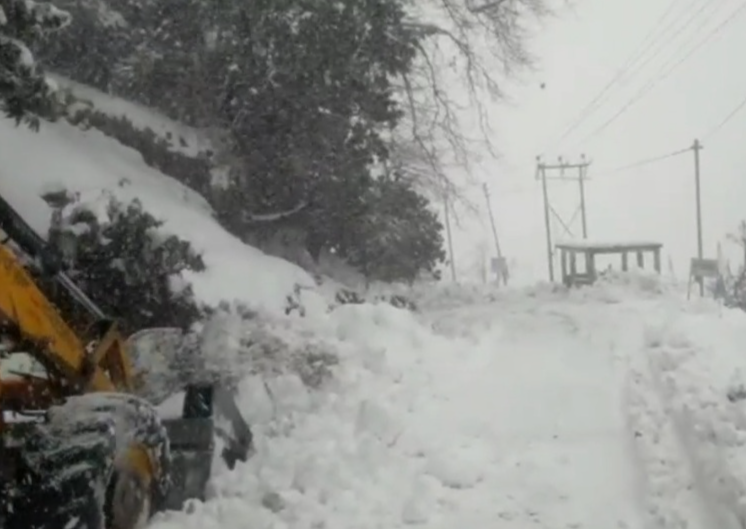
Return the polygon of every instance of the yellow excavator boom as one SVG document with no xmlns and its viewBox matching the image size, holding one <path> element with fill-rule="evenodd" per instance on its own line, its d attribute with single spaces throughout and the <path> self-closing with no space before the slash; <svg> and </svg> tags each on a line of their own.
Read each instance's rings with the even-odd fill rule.
<svg viewBox="0 0 746 529">
<path fill-rule="evenodd" d="M 98 339 L 94 349 L 88 353 L 86 346 L 60 315 L 57 309 L 40 290 L 29 272 L 22 266 L 20 261 L 8 245 L 2 244 L 0 250 L 0 321 L 14 328 L 19 339 L 41 352 L 35 358 L 51 371 L 59 373 L 60 377 L 79 387 L 79 391 L 104 391 L 131 390 L 131 369 L 125 354 L 122 341 L 113 323 L 104 335 Z"/>
</svg>

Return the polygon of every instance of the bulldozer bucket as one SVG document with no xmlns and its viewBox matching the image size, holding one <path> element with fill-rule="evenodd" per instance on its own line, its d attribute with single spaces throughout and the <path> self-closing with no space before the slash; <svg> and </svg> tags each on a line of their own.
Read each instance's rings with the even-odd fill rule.
<svg viewBox="0 0 746 529">
<path fill-rule="evenodd" d="M 162 421 L 167 430 L 172 457 L 170 473 L 171 483 L 168 496 L 164 500 L 164 509 L 180 509 L 188 499 L 205 499 L 206 488 L 212 472 L 216 451 L 220 449 L 219 456 L 229 469 L 233 469 L 238 461 L 246 461 L 253 452 L 252 433 L 236 404 L 233 394 L 219 381 L 202 382 L 189 380 L 180 370 L 179 357 L 183 335 L 179 329 L 164 328 L 142 331 L 129 338 L 129 349 L 136 367 L 145 373 L 143 395 L 156 404 L 162 416 Z"/>
</svg>

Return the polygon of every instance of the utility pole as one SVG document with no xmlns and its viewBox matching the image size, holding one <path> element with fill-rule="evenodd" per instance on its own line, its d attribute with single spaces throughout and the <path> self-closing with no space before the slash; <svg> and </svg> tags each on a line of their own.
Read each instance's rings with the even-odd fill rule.
<svg viewBox="0 0 746 529">
<path fill-rule="evenodd" d="M 537 165 L 537 178 L 541 177 L 542 185 L 545 223 L 546 245 L 548 270 L 550 282 L 554 282 L 553 253 L 550 214 L 550 209 L 547 184 L 546 171 L 546 167 L 537 156 L 538 167 Z"/>
<path fill-rule="evenodd" d="M 699 260 L 703 259 L 703 242 L 702 227 L 701 204 L 700 173 L 700 150 L 703 148 L 698 139 L 695 139 L 692 148 L 694 153 L 695 171 L 695 184 L 696 206 L 697 238 L 697 254 Z M 704 282 L 702 277 L 698 277 L 698 281 L 700 290 L 700 295 L 704 297 Z"/>
<path fill-rule="evenodd" d="M 489 216 L 495 247 L 498 260 L 502 260 L 503 256 L 502 254 L 492 208 L 488 186 L 484 182 L 483 188 Z M 506 285 L 507 283 L 508 279 L 502 271 L 498 271 L 498 284 L 500 279 L 502 279 Z"/>
<path fill-rule="evenodd" d="M 543 197 L 548 266 L 550 281 L 554 282 L 553 253 L 551 222 L 552 217 L 557 220 L 569 237 L 574 238 L 571 228 L 577 214 L 581 215 L 582 238 L 587 240 L 588 232 L 586 209 L 585 184 L 587 178 L 587 169 L 590 164 L 586 159 L 585 155 L 581 155 L 581 161 L 577 163 L 567 163 L 559 156 L 557 164 L 546 164 L 537 156 L 537 166 L 536 179 L 541 180 Z M 579 188 L 579 195 L 580 203 L 573 217 L 567 223 L 552 206 L 549 196 L 548 180 L 567 181 L 577 181 Z M 559 176 L 548 176 L 547 171 L 559 171 Z M 572 176 L 565 175 L 568 170 L 576 171 L 576 175 Z"/>
<path fill-rule="evenodd" d="M 448 245 L 449 249 L 450 263 L 452 278 L 454 283 L 457 281 L 454 252 L 453 251 L 452 234 L 450 220 L 450 211 L 448 197 L 447 192 L 444 196 L 444 217 L 446 228 L 446 232 Z"/>
<path fill-rule="evenodd" d="M 587 169 L 587 165 L 580 165 L 578 171 L 578 178 L 580 198 L 580 206 L 582 227 L 583 239 L 588 239 L 587 230 L 586 208 L 585 199 L 585 192 L 584 183 Z"/>
</svg>

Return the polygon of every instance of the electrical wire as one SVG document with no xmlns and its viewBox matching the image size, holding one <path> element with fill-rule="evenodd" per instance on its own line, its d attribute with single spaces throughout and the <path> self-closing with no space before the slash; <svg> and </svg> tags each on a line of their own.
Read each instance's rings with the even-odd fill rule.
<svg viewBox="0 0 746 529">
<path fill-rule="evenodd" d="M 673 0 L 662 15 L 654 22 L 653 26 L 634 52 L 629 55 L 627 59 L 614 75 L 593 99 L 582 109 L 556 142 L 555 146 L 560 144 L 603 104 L 605 95 L 609 93 L 613 87 L 619 86 L 620 82 L 633 76 L 660 54 L 664 50 L 665 46 L 658 48 L 656 52 L 649 56 L 642 63 L 638 63 L 650 49 L 654 47 L 675 25 L 682 16 L 676 17 L 660 32 L 657 28 L 671 15 L 677 5 L 682 0 Z M 674 39 L 692 23 L 712 3 L 706 2 L 701 5 L 699 10 L 691 14 L 689 18 L 672 36 L 668 42 Z M 687 10 L 695 5 L 698 0 L 694 0 L 687 5 L 684 12 L 678 15 L 685 14 Z"/>
<path fill-rule="evenodd" d="M 701 29 L 711 20 L 721 7 L 725 5 L 726 0 L 720 0 L 719 4 L 714 7 L 714 9 L 710 9 L 709 15 L 702 19 L 701 15 L 710 8 L 713 8 L 713 1 L 709 0 L 704 2 L 696 12 L 691 13 L 691 15 L 674 33 L 668 41 L 664 42 L 663 46 L 657 48 L 655 52 L 635 68 L 631 75 L 641 71 L 664 51 L 666 50 L 666 44 L 671 43 L 688 28 L 695 22 L 699 22 L 699 28 Z M 695 38 L 699 31 L 695 29 L 694 34 Z"/>
<path fill-rule="evenodd" d="M 616 168 L 611 170 L 604 171 L 593 176 L 605 176 L 620 173 L 631 169 L 640 167 L 678 156 L 692 150 L 691 146 L 686 148 L 677 150 L 672 152 L 639 160 Z"/>
<path fill-rule="evenodd" d="M 746 97 L 740 103 L 729 112 L 729 114 L 714 127 L 707 132 L 703 138 L 705 140 L 709 139 L 714 135 L 721 129 L 746 106 Z"/>
<path fill-rule="evenodd" d="M 606 129 L 631 107 L 641 99 L 660 82 L 667 78 L 680 66 L 731 23 L 736 20 L 738 16 L 746 10 L 746 1 L 741 3 L 740 7 L 732 13 L 701 40 L 695 47 L 691 49 L 678 61 L 660 75 L 654 78 L 645 85 L 615 114 L 592 132 L 583 138 L 579 143 L 583 143 L 593 137 L 598 135 Z"/>
</svg>

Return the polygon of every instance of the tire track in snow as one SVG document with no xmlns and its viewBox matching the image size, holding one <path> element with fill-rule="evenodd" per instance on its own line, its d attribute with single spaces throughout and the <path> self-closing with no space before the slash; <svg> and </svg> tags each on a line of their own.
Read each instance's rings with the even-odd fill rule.
<svg viewBox="0 0 746 529">
<path fill-rule="evenodd" d="M 647 302 L 608 306 L 607 311 L 583 314 L 586 324 L 585 339 L 602 349 L 607 341 L 619 378 L 618 382 L 621 393 L 621 406 L 626 428 L 627 447 L 636 478 L 637 500 L 644 510 L 644 526 L 648 529 L 711 529 L 706 513 L 705 504 L 698 489 L 693 467 L 679 436 L 671 413 L 656 385 L 656 381 L 647 358 L 646 344 L 643 338 L 652 306 Z"/>
<path fill-rule="evenodd" d="M 642 359 L 630 359 L 625 395 L 628 425 L 632 439 L 632 452 L 636 457 L 643 502 L 647 506 L 648 524 L 649 529 L 707 529 L 703 501 L 698 492 L 691 462 L 679 437 L 671 415 L 657 390 L 654 378 L 649 368 Z"/>
<path fill-rule="evenodd" d="M 667 340 L 653 344 L 649 349 L 651 367 L 663 399 L 668 403 L 677 429 L 692 462 L 698 484 L 709 506 L 714 526 L 726 529 L 743 529 L 746 525 L 746 418 L 737 405 L 729 402 L 725 394 L 713 387 L 713 375 L 701 356 L 708 354 L 710 363 L 716 360 L 706 351 L 697 350 L 684 336 L 669 335 Z"/>
</svg>

